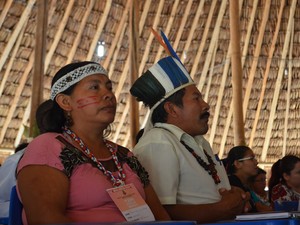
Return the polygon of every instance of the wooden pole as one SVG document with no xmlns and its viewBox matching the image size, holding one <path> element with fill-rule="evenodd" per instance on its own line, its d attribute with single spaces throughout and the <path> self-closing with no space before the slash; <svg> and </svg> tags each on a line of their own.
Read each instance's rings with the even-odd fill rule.
<svg viewBox="0 0 300 225">
<path fill-rule="evenodd" d="M 139 23 L 139 0 L 132 0 L 131 2 L 130 13 L 130 68 L 129 70 L 131 78 L 131 87 L 133 83 L 138 77 L 138 71 L 139 67 L 138 56 L 138 43 L 139 33 L 138 29 Z M 132 148 L 136 143 L 136 136 L 139 130 L 139 113 L 138 104 L 136 100 L 135 100 L 132 95 L 130 99 L 131 105 L 130 123 L 131 133 L 131 142 Z"/>
<path fill-rule="evenodd" d="M 36 38 L 35 49 L 34 62 L 33 73 L 31 105 L 30 118 L 30 123 L 29 136 L 32 137 L 36 134 L 36 111 L 39 105 L 43 100 L 43 91 L 44 63 L 45 59 L 46 41 L 47 17 L 48 17 L 47 6 L 48 0 L 37 0 L 37 15 Z"/>
<path fill-rule="evenodd" d="M 232 76 L 233 96 L 233 110 L 234 132 L 234 145 L 245 145 L 244 129 L 243 110 L 242 105 L 243 107 L 242 94 L 242 68 L 241 63 L 240 40 L 239 17 L 239 0 L 229 0 L 230 8 L 230 29 L 231 53 Z"/>
</svg>

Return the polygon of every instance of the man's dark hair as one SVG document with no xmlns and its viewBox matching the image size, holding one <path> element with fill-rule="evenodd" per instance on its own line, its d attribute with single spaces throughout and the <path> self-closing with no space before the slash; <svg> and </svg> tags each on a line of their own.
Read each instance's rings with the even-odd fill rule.
<svg viewBox="0 0 300 225">
<path fill-rule="evenodd" d="M 167 115 L 168 115 L 164 108 L 164 104 L 167 102 L 170 102 L 181 108 L 183 107 L 183 97 L 185 93 L 185 88 L 183 88 L 176 92 L 166 99 L 153 111 L 152 118 L 152 123 L 154 124 L 158 122 L 160 122 L 165 123 L 167 119 Z"/>
</svg>

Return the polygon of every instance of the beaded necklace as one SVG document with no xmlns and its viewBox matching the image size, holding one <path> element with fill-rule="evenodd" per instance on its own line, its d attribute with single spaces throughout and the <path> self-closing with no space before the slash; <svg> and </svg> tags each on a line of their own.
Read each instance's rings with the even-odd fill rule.
<svg viewBox="0 0 300 225">
<path fill-rule="evenodd" d="M 63 127 L 63 131 L 71 137 L 76 142 L 77 142 L 86 155 L 96 164 L 99 170 L 103 172 L 103 174 L 107 176 L 112 182 L 114 187 L 116 187 L 121 186 L 125 184 L 125 178 L 126 176 L 118 159 L 116 154 L 117 150 L 117 146 L 116 145 L 114 146 L 110 143 L 104 139 L 105 144 L 107 148 L 108 148 L 112 155 L 113 160 L 118 170 L 118 178 L 117 178 L 113 175 L 111 171 L 105 169 L 101 162 L 97 160 L 97 159 L 91 152 L 81 139 L 72 131 L 68 128 L 67 127 Z"/>
<path fill-rule="evenodd" d="M 186 142 L 182 141 L 181 142 L 185 147 L 195 158 L 200 165 L 207 171 L 209 175 L 211 175 L 215 183 L 215 184 L 219 184 L 221 182 L 219 177 L 217 173 L 217 171 L 215 167 L 215 164 L 212 159 L 210 155 L 203 149 L 204 152 L 208 160 L 209 164 L 202 160 L 200 156 L 195 153 L 195 151 L 186 144 L 184 143 Z"/>
</svg>

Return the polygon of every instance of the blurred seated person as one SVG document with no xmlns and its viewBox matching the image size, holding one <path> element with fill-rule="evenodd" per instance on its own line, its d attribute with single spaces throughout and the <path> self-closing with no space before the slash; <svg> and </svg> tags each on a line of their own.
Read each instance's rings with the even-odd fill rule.
<svg viewBox="0 0 300 225">
<path fill-rule="evenodd" d="M 251 177 L 250 176 L 249 183 L 251 196 L 255 203 L 258 211 L 272 211 L 273 209 L 268 199 L 268 195 L 266 191 L 265 192 L 266 182 L 266 171 L 260 168 L 258 168 L 258 174 Z"/>
<path fill-rule="evenodd" d="M 272 172 L 270 180 L 269 187 L 270 194 L 271 198 L 271 203 L 276 201 L 280 202 L 285 201 L 300 201 L 300 158 L 294 155 L 286 155 L 281 159 L 274 163 L 272 167 Z M 278 171 L 274 173 L 273 171 Z"/>
<path fill-rule="evenodd" d="M 0 168 L 0 218 L 4 218 L 9 216 L 10 195 L 12 188 L 12 187 L 16 185 L 16 171 L 17 165 L 21 157 L 22 157 L 28 143 L 21 143 L 15 148 L 15 152 L 6 159 L 3 164 Z"/>
<path fill-rule="evenodd" d="M 231 185 L 241 188 L 245 192 L 251 193 L 250 185 L 249 181 L 253 176 L 257 175 L 258 171 L 258 163 L 252 150 L 252 149 L 247 146 L 236 146 L 231 148 L 226 159 L 226 168 L 229 180 Z M 250 212 L 265 211 L 270 211 L 270 209 L 263 207 L 263 205 L 255 202 L 255 198 L 254 200 L 252 195 L 250 201 L 251 208 Z M 255 205 L 259 205 L 258 207 Z"/>
<path fill-rule="evenodd" d="M 46 102 L 50 106 L 48 111 L 42 114 L 43 121 L 42 125 L 46 132 L 32 140 L 18 166 L 17 185 L 20 197 L 24 207 L 23 216 L 23 224 L 52 224 L 78 222 L 87 223 L 97 222 L 102 223 L 131 221 L 129 217 L 139 220 L 170 220 L 169 216 L 160 203 L 150 183 L 147 173 L 138 161 L 128 149 L 108 140 L 106 135 L 109 130 L 109 125 L 114 121 L 116 110 L 116 98 L 112 90 L 112 82 L 109 78 L 106 70 L 99 63 L 84 61 L 69 64 L 61 68 L 55 75 L 52 81 L 50 97 Z M 145 213 L 137 213 L 134 207 L 128 215 L 117 205 L 126 205 L 126 193 L 130 193 L 130 203 L 143 207 Z"/>
<path fill-rule="evenodd" d="M 0 191 L 1 189 L 0 196 L 0 217 L 8 217 L 9 213 L 10 195 L 12 187 L 16 185 L 16 170 L 17 166 L 25 151 L 27 146 L 28 146 L 28 143 L 21 143 L 16 147 L 15 152 L 14 154 L 8 157 L 5 161 L 3 165 L 0 169 Z M 37 109 L 36 114 L 36 123 L 33 130 L 33 137 L 35 137 L 45 132 L 41 124 L 42 124 L 42 116 L 48 109 L 48 104 L 43 103 L 42 102 Z"/>
</svg>

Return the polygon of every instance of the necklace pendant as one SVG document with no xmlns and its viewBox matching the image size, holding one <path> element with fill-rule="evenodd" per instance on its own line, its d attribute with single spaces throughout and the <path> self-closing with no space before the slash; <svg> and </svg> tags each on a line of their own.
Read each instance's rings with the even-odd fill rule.
<svg viewBox="0 0 300 225">
<path fill-rule="evenodd" d="M 125 185 L 125 182 L 122 180 L 120 179 L 116 181 L 113 185 L 115 187 L 120 187 Z"/>
</svg>

